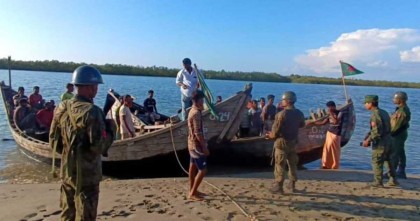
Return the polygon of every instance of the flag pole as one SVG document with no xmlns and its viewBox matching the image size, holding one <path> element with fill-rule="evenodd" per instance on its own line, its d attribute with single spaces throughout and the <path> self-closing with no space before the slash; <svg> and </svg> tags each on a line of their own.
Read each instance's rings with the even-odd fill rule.
<svg viewBox="0 0 420 221">
<path fill-rule="evenodd" d="M 11 75 L 11 56 L 8 56 L 8 67 L 9 81 L 9 87 L 11 88 L 12 87 L 11 82 L 12 84 L 11 80 L 12 82 Z"/>
<path fill-rule="evenodd" d="M 344 76 L 342 73 L 342 79 L 344 90 L 346 101 L 347 103 L 349 100 L 349 99 L 346 86 Z"/>
<path fill-rule="evenodd" d="M 346 100 L 346 104 L 349 100 L 349 99 L 346 86 L 345 81 L 345 77 L 342 69 L 342 79 L 344 91 Z M 340 59 L 339 63 L 340 61 L 340 67 L 342 67 L 342 62 Z"/>
</svg>

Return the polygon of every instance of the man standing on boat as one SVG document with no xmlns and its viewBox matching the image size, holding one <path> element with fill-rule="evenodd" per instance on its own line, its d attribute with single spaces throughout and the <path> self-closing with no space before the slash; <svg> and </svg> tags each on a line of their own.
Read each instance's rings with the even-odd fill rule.
<svg viewBox="0 0 420 221">
<path fill-rule="evenodd" d="M 395 111 L 391 117 L 391 128 L 392 144 L 394 152 L 391 158 L 394 167 L 397 168 L 398 165 L 397 176 L 399 178 L 406 179 L 405 166 L 406 168 L 406 158 L 404 146 L 406 139 L 407 141 L 409 124 L 411 117 L 411 113 L 409 108 L 406 103 L 408 98 L 407 94 L 401 91 L 397 91 L 394 96 L 393 101 L 397 106 Z"/>
<path fill-rule="evenodd" d="M 72 83 L 77 87 L 77 93 L 73 99 L 62 101 L 55 110 L 50 135 L 50 146 L 62 153 L 61 161 L 60 176 L 62 181 L 61 188 L 61 199 L 60 204 L 61 210 L 61 220 L 80 220 L 91 221 L 96 220 L 98 200 L 99 196 L 99 184 L 102 178 L 102 168 L 101 155 L 107 156 L 106 150 L 111 146 L 113 139 L 113 134 L 105 120 L 105 116 L 101 108 L 93 104 L 93 100 L 97 94 L 98 88 L 98 84 L 102 84 L 103 82 L 100 72 L 92 66 L 85 65 L 77 68 L 73 73 L 73 79 Z"/>
<path fill-rule="evenodd" d="M 158 113 L 156 106 L 156 100 L 152 97 L 154 96 L 154 92 L 153 90 L 149 90 L 148 93 L 149 97 L 145 99 L 143 104 L 145 109 L 146 109 L 146 116 L 148 116 L 150 123 L 154 125 L 157 122 L 155 121 L 160 119 L 160 115 Z"/>
<path fill-rule="evenodd" d="M 272 127 L 275 117 L 277 110 L 273 103 L 274 103 L 274 100 L 275 96 L 273 95 L 268 95 L 267 98 L 268 102 L 267 105 L 264 106 L 262 110 L 261 117 L 264 127 L 264 134 L 270 131 L 271 131 Z"/>
<path fill-rule="evenodd" d="M 133 98 L 129 95 L 125 95 L 123 99 L 123 104 L 120 108 L 118 112 L 119 113 L 120 125 L 120 129 L 121 139 L 126 139 L 135 137 L 135 129 L 131 111 L 130 109 L 133 105 Z"/>
<path fill-rule="evenodd" d="M 383 167 L 384 163 L 388 163 L 389 173 L 389 180 L 388 184 L 391 186 L 395 186 L 399 184 L 396 180 L 395 169 L 391 162 L 390 155 L 392 152 L 391 129 L 390 118 L 387 112 L 383 110 L 378 107 L 379 99 L 377 95 L 367 95 L 365 98 L 365 108 L 371 112 L 370 123 L 370 132 L 362 143 L 362 147 L 367 147 L 372 146 L 372 164 L 374 175 L 374 182 L 371 187 L 383 187 Z"/>
<path fill-rule="evenodd" d="M 198 190 L 198 188 L 207 172 L 207 164 L 206 159 L 209 154 L 209 151 L 207 147 L 207 142 L 205 139 L 201 112 L 204 108 L 204 92 L 197 90 L 192 97 L 193 105 L 188 117 L 188 127 L 189 131 L 188 136 L 188 148 L 190 156 L 189 177 L 190 188 L 189 197 L 192 200 L 203 200 L 202 195 Z"/>
<path fill-rule="evenodd" d="M 180 88 L 181 93 L 182 115 L 182 119 L 183 121 L 187 119 L 188 117 L 188 113 L 187 109 L 191 107 L 192 105 L 192 96 L 193 92 L 195 92 L 199 86 L 197 73 L 195 71 L 192 67 L 192 63 L 190 59 L 186 58 L 182 60 L 184 68 L 179 71 L 176 78 L 176 83 Z"/>
<path fill-rule="evenodd" d="M 72 98 L 73 98 L 74 94 L 73 93 L 74 89 L 74 85 L 70 83 L 69 82 L 66 86 L 66 92 L 63 93 L 60 97 L 61 101 L 68 100 Z"/>
<path fill-rule="evenodd" d="M 342 128 L 341 123 L 342 113 L 336 109 L 336 105 L 334 101 L 328 101 L 326 105 L 329 113 L 328 117 L 321 121 L 317 121 L 308 123 L 308 125 L 324 125 L 329 124 L 327 131 L 326 138 L 323 149 L 322 158 L 322 162 L 321 169 L 339 169 L 340 164 L 341 146 L 341 132 Z"/>
<path fill-rule="evenodd" d="M 275 115 L 275 120 L 270 133 L 266 134 L 266 138 L 275 139 L 274 148 L 275 148 L 274 156 L 275 164 L 274 169 L 275 183 L 271 191 L 275 193 L 283 194 L 283 184 L 285 179 L 286 165 L 287 163 L 289 170 L 289 188 L 293 193 L 295 190 L 295 183 L 297 180 L 297 173 L 296 175 L 298 159 L 295 147 L 297 143 L 299 128 L 304 127 L 305 123 L 304 115 L 300 110 L 295 108 L 294 104 L 297 100 L 296 94 L 291 91 L 285 91 L 282 98 L 284 109 Z"/>
</svg>

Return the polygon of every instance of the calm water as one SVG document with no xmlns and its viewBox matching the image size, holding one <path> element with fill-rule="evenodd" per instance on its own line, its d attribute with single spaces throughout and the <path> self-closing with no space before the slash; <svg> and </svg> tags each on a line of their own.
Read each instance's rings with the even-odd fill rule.
<svg viewBox="0 0 420 221">
<path fill-rule="evenodd" d="M 107 89 L 111 88 L 121 93 L 129 93 L 137 98 L 137 102 L 142 103 L 150 89 L 154 90 L 159 112 L 170 115 L 176 112 L 180 107 L 180 98 L 179 91 L 174 82 L 176 78 L 121 76 L 109 76 L 104 76 L 105 85 L 101 85 L 95 102 L 102 108 Z M 391 101 L 393 94 L 399 88 L 361 87 L 348 86 L 348 91 L 355 104 L 357 122 L 355 132 L 349 143 L 342 151 L 342 168 L 370 170 L 370 150 L 360 147 L 359 144 L 368 130 L 369 112 L 364 109 L 363 102 L 364 94 L 377 94 L 380 98 L 380 107 L 390 112 L 394 111 L 394 106 Z M 290 89 L 297 93 L 298 99 L 296 106 L 307 115 L 311 108 L 315 110 L 319 107 L 323 107 L 328 100 L 334 100 L 338 104 L 343 103 L 345 99 L 342 86 L 273 83 L 253 82 L 253 98 L 265 97 L 269 94 L 275 94 L 277 103 L 282 92 Z M 53 99 L 58 103 L 60 94 L 64 91 L 65 84 L 71 80 L 71 73 L 12 71 L 13 78 L 12 87 L 25 86 L 27 96 L 31 91 L 33 86 L 38 85 L 41 89 L 41 93 L 45 99 Z M 28 171 L 32 174 L 42 174 L 49 169 L 49 166 L 31 161 L 19 152 L 14 141 L 0 141 L 0 170 L 6 171 L 10 178 L 14 173 L 18 174 L 24 171 Z M 416 136 L 420 128 L 420 119 L 416 115 L 420 110 L 420 94 L 418 89 L 404 89 L 409 95 L 409 105 L 413 114 L 408 139 L 406 143 L 407 165 L 407 173 L 420 174 L 420 159 L 420 136 Z M 220 94 L 224 99 L 241 90 L 247 82 L 237 81 L 207 80 L 209 86 L 215 96 Z M 11 138 L 10 132 L 5 119 L 4 108 L 0 107 L 0 139 Z M 0 69 L 0 79 L 8 82 L 7 71 Z M 310 168 L 319 168 L 319 161 L 306 166 Z"/>
</svg>

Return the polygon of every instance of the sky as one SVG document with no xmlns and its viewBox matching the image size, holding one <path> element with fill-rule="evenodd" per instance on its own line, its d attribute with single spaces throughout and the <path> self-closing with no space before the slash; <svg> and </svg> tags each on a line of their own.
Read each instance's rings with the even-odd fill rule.
<svg viewBox="0 0 420 221">
<path fill-rule="evenodd" d="M 295 74 L 334 77 L 341 77 L 339 61 L 344 60 L 366 73 L 356 78 L 367 79 L 420 82 L 420 1 L 416 0 L 395 1 L 389 0 L 362 0 L 348 1 L 326 0 L 257 0 L 253 1 L 217 0 L 182 1 L 178 0 L 88 0 L 84 1 L 44 0 L 0 0 L 0 58 L 10 56 L 17 60 L 52 60 L 82 62 L 100 64 L 108 63 L 147 66 L 163 66 L 171 68 L 181 68 L 182 58 L 189 57 L 202 69 L 234 71 L 254 71 L 273 72 L 285 75 Z"/>
</svg>

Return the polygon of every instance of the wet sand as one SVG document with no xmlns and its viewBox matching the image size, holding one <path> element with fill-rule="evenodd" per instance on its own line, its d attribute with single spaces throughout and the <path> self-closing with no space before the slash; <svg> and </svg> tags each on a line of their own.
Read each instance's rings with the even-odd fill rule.
<svg viewBox="0 0 420 221">
<path fill-rule="evenodd" d="M 367 171 L 332 171 L 308 170 L 298 172 L 300 180 L 297 184 L 298 192 L 291 194 L 285 189 L 285 195 L 273 194 L 267 190 L 272 184 L 272 173 L 260 173 L 250 174 L 246 176 L 259 178 L 207 178 L 206 180 L 220 188 L 231 196 L 252 217 L 247 217 L 222 193 L 206 184 L 202 185 L 201 190 L 208 194 L 205 201 L 194 202 L 187 199 L 188 182 L 186 178 L 173 178 L 118 180 L 104 180 L 101 184 L 101 189 L 98 213 L 98 220 L 253 220 L 391 220 L 417 220 L 420 216 L 420 177 L 410 177 L 406 180 L 401 180 L 401 187 L 372 188 L 366 185 L 372 178 L 372 174 Z M 0 191 L 0 220 L 58 220 L 60 212 L 59 205 L 59 182 L 39 184 L 0 184 Z"/>
</svg>

